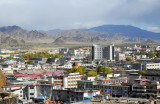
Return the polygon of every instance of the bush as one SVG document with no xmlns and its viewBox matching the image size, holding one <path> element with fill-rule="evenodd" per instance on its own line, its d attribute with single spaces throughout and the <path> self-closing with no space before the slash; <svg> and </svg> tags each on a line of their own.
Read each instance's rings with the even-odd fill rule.
<svg viewBox="0 0 160 104">
<path fill-rule="evenodd" d="M 92 70 L 88 72 L 87 75 L 88 76 L 97 76 L 97 72 L 96 72 L 93 70 Z"/>
<path fill-rule="evenodd" d="M 126 61 L 132 61 L 132 58 L 130 57 L 126 57 Z"/>
</svg>

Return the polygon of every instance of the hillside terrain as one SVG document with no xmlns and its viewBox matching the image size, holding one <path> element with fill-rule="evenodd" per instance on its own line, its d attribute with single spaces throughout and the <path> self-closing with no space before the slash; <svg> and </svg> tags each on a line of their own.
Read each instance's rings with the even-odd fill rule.
<svg viewBox="0 0 160 104">
<path fill-rule="evenodd" d="M 134 42 L 151 42 L 160 41 L 160 33 L 156 33 L 144 30 L 141 29 L 133 26 L 125 25 L 104 25 L 96 27 L 95 27 L 88 29 L 79 29 L 63 30 L 57 29 L 46 31 L 42 31 L 40 32 L 35 30 L 29 31 L 17 26 L 12 26 L 0 27 L 0 38 L 1 36 L 0 44 L 3 45 L 3 44 L 11 46 L 14 45 L 12 46 L 24 45 L 29 43 L 33 44 L 37 43 L 48 44 L 52 43 L 53 44 L 95 44 L 93 43 L 100 44 L 115 43 Z"/>
<path fill-rule="evenodd" d="M 26 42 L 37 43 L 41 43 L 45 42 L 43 43 L 48 43 L 53 41 L 53 38 L 45 33 L 42 33 L 35 30 L 34 31 L 30 31 L 20 28 L 22 27 L 14 26 L 9 26 L 5 27 L 1 27 L 0 30 L 0 31 L 3 37 L 5 37 L 9 36 L 14 39 L 17 40 L 24 40 Z"/>
</svg>

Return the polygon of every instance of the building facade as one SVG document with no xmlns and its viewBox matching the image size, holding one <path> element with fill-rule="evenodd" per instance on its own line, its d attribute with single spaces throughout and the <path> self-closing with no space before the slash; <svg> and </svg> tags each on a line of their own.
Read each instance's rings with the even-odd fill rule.
<svg viewBox="0 0 160 104">
<path fill-rule="evenodd" d="M 114 60 L 115 59 L 114 55 L 115 55 L 114 45 L 107 46 L 93 45 L 92 48 L 92 60 Z"/>
<path fill-rule="evenodd" d="M 65 88 L 77 88 L 77 81 L 78 81 L 82 79 L 82 75 L 81 75 L 78 73 L 70 73 L 67 75 L 63 75 L 55 76 L 51 76 L 47 79 L 49 79 L 49 83 L 59 84 L 63 84 L 61 85 Z"/>
<path fill-rule="evenodd" d="M 80 89 L 82 90 L 78 89 L 54 89 L 52 95 L 52 99 L 55 101 L 62 101 L 68 103 L 72 103 L 85 100 L 85 99 L 89 99 L 96 95 L 100 95 L 100 91 L 102 90 L 84 90 Z"/>
</svg>

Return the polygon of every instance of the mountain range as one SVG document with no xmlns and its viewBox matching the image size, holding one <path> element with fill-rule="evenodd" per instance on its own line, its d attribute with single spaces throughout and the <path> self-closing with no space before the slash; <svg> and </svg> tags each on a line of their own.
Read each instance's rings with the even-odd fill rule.
<svg viewBox="0 0 160 104">
<path fill-rule="evenodd" d="M 0 30 L 2 39 L 3 38 L 9 37 L 11 38 L 20 41 L 18 40 L 23 40 L 25 42 L 30 42 L 35 43 L 42 42 L 46 43 L 47 42 L 52 42 L 53 40 L 53 38 L 47 34 L 46 33 L 42 33 L 35 30 L 30 31 L 20 28 L 22 27 L 14 26 L 8 26 L 6 27 L 1 27 Z"/>
<path fill-rule="evenodd" d="M 160 33 L 156 33 L 141 29 L 133 26 L 127 25 L 104 25 L 96 27 L 95 27 L 88 29 L 80 29 L 62 30 L 58 29 L 54 30 L 44 31 L 38 31 L 34 30 L 30 31 L 20 28 L 22 27 L 16 26 L 12 26 L 0 27 L 0 36 L 1 38 L 0 43 L 3 44 L 9 44 L 14 45 L 12 44 L 18 45 L 16 44 L 33 43 L 52 43 L 56 44 L 77 43 L 99 43 L 104 43 L 113 42 L 111 43 L 119 42 L 117 43 L 124 42 L 135 42 L 154 41 L 160 41 Z"/>
<path fill-rule="evenodd" d="M 118 34 L 124 36 L 135 37 L 144 38 L 156 40 L 160 40 L 160 33 L 156 33 L 145 30 L 143 30 L 139 28 L 133 26 L 127 25 L 101 25 L 103 26 L 94 27 L 90 29 L 87 29 L 87 31 L 95 31 L 102 32 L 106 32 L 110 34 Z"/>
<path fill-rule="evenodd" d="M 47 33 L 52 36 L 56 39 L 54 42 L 55 43 L 60 43 L 64 41 L 65 43 L 68 42 L 78 42 L 95 43 L 99 42 L 97 43 L 116 42 L 137 42 L 152 41 L 152 42 L 156 41 L 160 41 L 160 33 L 156 33 L 145 30 L 143 30 L 139 28 L 133 26 L 127 25 L 101 25 L 103 26 L 94 27 L 89 29 L 85 29 L 69 30 L 60 31 L 56 33 Z"/>
</svg>

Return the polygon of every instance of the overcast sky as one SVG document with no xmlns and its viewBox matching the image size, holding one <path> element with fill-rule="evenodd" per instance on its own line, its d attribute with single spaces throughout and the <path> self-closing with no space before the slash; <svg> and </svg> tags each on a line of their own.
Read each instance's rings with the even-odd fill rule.
<svg viewBox="0 0 160 104">
<path fill-rule="evenodd" d="M 114 24 L 131 25 L 150 30 L 151 31 L 160 32 L 160 0 L 0 0 L 0 26 L 4 26 L 15 25 L 21 26 L 23 28 L 31 30 L 47 30 L 60 28 L 61 29 L 84 28 L 88 28 L 101 25 L 108 24 Z"/>
</svg>

